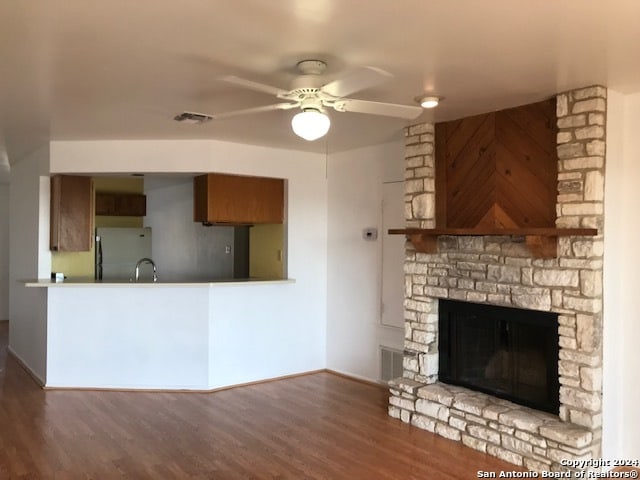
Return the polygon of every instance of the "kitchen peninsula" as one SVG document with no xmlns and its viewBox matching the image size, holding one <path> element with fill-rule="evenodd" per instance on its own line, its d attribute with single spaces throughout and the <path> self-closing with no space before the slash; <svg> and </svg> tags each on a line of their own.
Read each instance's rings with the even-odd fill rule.
<svg viewBox="0 0 640 480">
<path fill-rule="evenodd" d="M 294 280 L 237 281 L 174 283 L 153 282 L 125 283 L 70 279 L 63 282 L 40 280 L 25 283 L 26 287 L 47 289 L 46 375 L 40 381 L 45 387 L 184 390 L 210 390 L 234 384 L 245 383 L 270 376 L 286 352 L 270 351 L 268 339 L 274 335 L 273 329 L 286 305 Z"/>
<path fill-rule="evenodd" d="M 61 282 L 38 280 L 25 282 L 25 288 L 47 288 L 46 331 L 46 371 L 39 379 L 46 387 L 205 390 L 269 377 L 268 370 L 259 371 L 271 360 L 248 365 L 240 344 L 251 345 L 251 351 L 272 358 L 281 354 L 270 352 L 267 340 L 274 323 L 264 319 L 276 316 L 286 298 L 288 280 L 284 280 L 283 244 L 276 239 L 275 246 L 258 233 L 269 229 L 283 236 L 285 179 L 209 173 L 194 178 L 150 177 L 123 178 L 80 175 L 56 175 L 51 177 L 51 200 L 50 245 L 53 271 L 62 276 L 78 264 L 83 264 L 80 275 L 73 274 Z M 260 259 L 267 256 L 275 266 L 270 273 L 260 269 Z M 268 278 L 273 281 L 259 281 L 255 278 Z"/>
</svg>

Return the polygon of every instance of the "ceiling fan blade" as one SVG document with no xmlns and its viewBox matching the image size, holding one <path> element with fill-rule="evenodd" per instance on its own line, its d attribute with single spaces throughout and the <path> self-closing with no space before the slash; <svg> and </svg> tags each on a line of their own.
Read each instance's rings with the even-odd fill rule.
<svg viewBox="0 0 640 480">
<path fill-rule="evenodd" d="M 383 70 L 373 67 L 368 66 L 352 70 L 341 77 L 323 86 L 321 90 L 335 97 L 342 97 L 358 91 L 378 85 L 390 79 L 393 75 Z"/>
<path fill-rule="evenodd" d="M 248 114 L 259 113 L 278 110 L 286 110 L 298 107 L 300 103 L 277 103 L 279 104 L 274 104 L 257 107 L 226 112 L 210 115 L 214 120 Z"/>
<path fill-rule="evenodd" d="M 414 119 L 421 115 L 423 111 L 422 107 L 397 104 L 386 103 L 352 99 L 341 99 L 334 102 L 333 108 L 340 112 L 350 112 L 370 114 L 387 116 L 408 119 Z"/>
<path fill-rule="evenodd" d="M 288 93 L 288 91 L 279 88 L 245 79 L 231 75 L 220 77 L 220 80 L 239 86 L 249 89 L 278 96 L 279 95 Z"/>
</svg>

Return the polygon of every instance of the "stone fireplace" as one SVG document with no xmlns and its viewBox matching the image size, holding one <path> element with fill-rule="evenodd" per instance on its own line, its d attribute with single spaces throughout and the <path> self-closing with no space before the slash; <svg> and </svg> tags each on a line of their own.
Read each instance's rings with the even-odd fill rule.
<svg viewBox="0 0 640 480">
<path fill-rule="evenodd" d="M 597 227 L 599 235 L 558 237 L 557 258 L 534 258 L 522 236 L 439 236 L 437 254 L 419 253 L 407 242 L 405 264 L 405 336 L 403 377 L 392 381 L 388 415 L 531 470 L 561 470 L 561 460 L 597 458 L 600 454 L 602 415 L 602 295 L 605 148 L 606 88 L 595 86 L 557 95 L 557 152 L 558 160 L 556 222 L 558 228 Z M 438 382 L 438 308 L 440 299 L 446 299 L 558 313 L 558 351 L 559 415 L 553 415 L 483 393 Z M 406 129 L 405 172 L 405 215 L 407 228 L 435 228 L 434 124 L 418 124 Z"/>
</svg>

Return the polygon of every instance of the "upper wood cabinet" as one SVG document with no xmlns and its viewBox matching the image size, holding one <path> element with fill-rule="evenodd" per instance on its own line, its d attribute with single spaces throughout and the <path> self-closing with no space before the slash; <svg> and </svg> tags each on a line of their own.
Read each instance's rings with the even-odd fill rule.
<svg viewBox="0 0 640 480">
<path fill-rule="evenodd" d="M 91 251 L 93 232 L 93 182 L 92 177 L 63 175 L 56 175 L 51 178 L 50 250 L 59 251 Z"/>
<path fill-rule="evenodd" d="M 239 224 L 273 224 L 282 223 L 284 218 L 284 179 L 210 173 L 194 177 L 194 221 L 206 223 Z"/>
<path fill-rule="evenodd" d="M 95 215 L 114 216 L 146 216 L 146 198 L 145 194 L 114 193 L 96 192 L 95 203 Z"/>
</svg>

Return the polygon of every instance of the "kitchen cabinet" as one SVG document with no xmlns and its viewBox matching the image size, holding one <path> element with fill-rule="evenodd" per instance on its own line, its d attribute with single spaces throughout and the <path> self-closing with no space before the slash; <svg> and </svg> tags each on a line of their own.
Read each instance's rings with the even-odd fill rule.
<svg viewBox="0 0 640 480">
<path fill-rule="evenodd" d="M 50 249 L 56 251 L 74 252 L 91 250 L 93 233 L 93 213 L 94 207 L 93 182 L 92 177 L 64 175 L 56 175 L 51 177 L 50 232 Z"/>
<path fill-rule="evenodd" d="M 237 225 L 258 224 L 279 224 L 284 222 L 284 179 L 235 175 L 211 173 L 194 177 L 194 221 L 210 224 L 233 224 Z"/>
<path fill-rule="evenodd" d="M 96 192 L 95 201 L 95 215 L 112 216 L 146 216 L 146 196 L 143 194 L 117 193 Z"/>
</svg>

